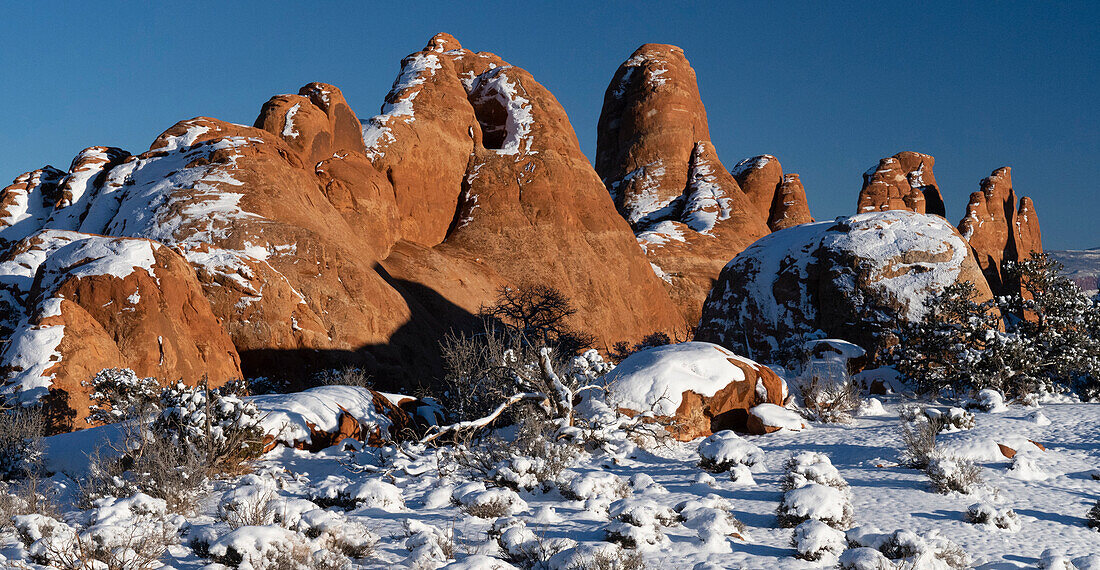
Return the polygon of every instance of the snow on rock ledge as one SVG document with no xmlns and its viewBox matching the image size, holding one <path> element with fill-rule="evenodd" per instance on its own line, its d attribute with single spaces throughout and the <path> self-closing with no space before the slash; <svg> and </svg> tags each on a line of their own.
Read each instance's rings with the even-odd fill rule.
<svg viewBox="0 0 1100 570">
<path fill-rule="evenodd" d="M 609 398 L 625 413 L 651 413 L 657 417 L 673 421 L 668 430 L 677 438 L 685 441 L 726 429 L 731 429 L 744 432 L 748 430 L 748 409 L 763 403 L 782 405 L 788 396 L 786 382 L 767 367 L 740 356 L 718 345 L 701 342 L 689 342 L 653 348 L 636 353 L 623 360 L 605 379 L 609 387 Z"/>
<path fill-rule="evenodd" d="M 990 290 L 971 251 L 957 230 L 942 218 L 905 211 L 888 211 L 857 215 L 828 222 L 801 225 L 770 234 L 743 251 L 723 269 L 704 306 L 697 338 L 744 350 L 753 355 L 768 355 L 786 339 L 815 333 L 856 343 L 874 355 L 886 345 L 885 333 L 896 319 L 914 321 L 923 316 L 927 299 L 955 282 L 970 281 L 976 285 L 979 302 L 991 298 Z"/>
</svg>

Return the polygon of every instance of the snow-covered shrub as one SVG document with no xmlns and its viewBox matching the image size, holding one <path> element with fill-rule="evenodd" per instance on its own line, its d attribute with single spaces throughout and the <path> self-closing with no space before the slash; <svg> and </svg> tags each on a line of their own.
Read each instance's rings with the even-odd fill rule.
<svg viewBox="0 0 1100 570">
<path fill-rule="evenodd" d="M 646 567 L 642 555 L 635 550 L 627 549 L 613 543 L 580 543 L 557 553 L 548 560 L 546 566 L 551 570 L 642 570 Z"/>
<path fill-rule="evenodd" d="M 605 536 L 607 541 L 619 544 L 626 548 L 637 548 L 641 546 L 662 544 L 667 541 L 660 527 L 674 526 L 680 522 L 680 515 L 673 510 L 647 498 L 625 498 L 614 502 L 608 507 L 608 514 L 613 520 L 605 526 Z"/>
<path fill-rule="evenodd" d="M 812 452 L 802 452 L 791 457 L 785 465 L 786 472 L 783 483 L 784 495 L 777 510 L 780 527 L 792 528 L 809 519 L 818 520 L 834 528 L 845 529 L 851 525 L 853 516 L 851 501 L 851 492 L 847 483 L 835 468 L 826 455 Z"/>
<path fill-rule="evenodd" d="M 297 533 L 277 526 L 246 526 L 233 530 L 209 545 L 208 556 L 215 561 L 232 567 L 251 570 L 306 570 L 336 568 L 346 565 L 346 560 L 333 559 L 333 553 L 323 549 L 315 551 L 304 537 Z"/>
<path fill-rule="evenodd" d="M 856 547 L 847 549 L 840 555 L 837 568 L 840 570 L 893 570 L 897 568 L 894 563 L 887 558 L 881 552 L 876 549 L 868 547 Z"/>
<path fill-rule="evenodd" d="M 1021 522 L 1019 516 L 1011 509 L 999 509 L 994 506 L 987 503 L 976 503 L 969 506 L 966 516 L 966 520 L 974 524 L 980 524 L 991 525 L 1001 529 L 1008 530 L 1014 532 L 1020 530 L 1021 526 Z"/>
<path fill-rule="evenodd" d="M 849 486 L 825 454 L 806 451 L 796 454 L 789 458 L 785 466 L 785 475 L 782 486 L 784 491 L 798 488 L 812 482 L 845 490 Z"/>
<path fill-rule="evenodd" d="M 681 519 L 675 510 L 647 498 L 630 497 L 613 502 L 609 507 L 608 516 L 636 526 L 654 525 L 671 526 L 678 524 Z"/>
<path fill-rule="evenodd" d="M 515 491 L 505 488 L 483 489 L 455 495 L 455 499 L 463 512 L 474 517 L 486 519 L 492 519 L 516 514 L 527 510 L 528 505 Z"/>
<path fill-rule="evenodd" d="M 1072 562 L 1070 558 L 1051 549 L 1046 549 L 1041 554 L 1037 567 L 1042 570 L 1077 570 L 1077 566 Z"/>
<path fill-rule="evenodd" d="M 853 522 L 853 511 L 848 490 L 814 483 L 808 483 L 803 486 L 789 490 L 783 496 L 777 511 L 779 526 L 786 528 L 792 528 L 809 519 L 818 520 L 834 528 L 847 529 Z"/>
<path fill-rule="evenodd" d="M 40 408 L 16 406 L 10 409 L 0 410 L 0 479 L 7 480 L 26 477 L 37 472 L 43 457 L 43 438 L 46 428 L 45 416 Z"/>
<path fill-rule="evenodd" d="M 258 455 L 262 450 L 263 430 L 260 426 L 261 414 L 257 407 L 237 393 L 237 385 L 229 384 L 220 388 L 209 389 L 204 379 L 198 386 L 190 387 L 180 383 L 166 387 L 161 394 L 161 412 L 153 424 L 153 429 L 169 442 L 197 456 L 207 468 L 217 471 L 227 471 L 235 469 L 242 463 Z"/>
<path fill-rule="evenodd" d="M 698 451 L 700 458 L 699 466 L 703 469 L 715 473 L 728 471 L 736 465 L 743 465 L 750 468 L 762 462 L 764 458 L 764 452 L 760 448 L 729 430 L 722 430 L 708 437 L 699 444 Z"/>
<path fill-rule="evenodd" d="M 817 375 L 812 375 L 808 378 L 801 380 L 797 385 L 802 395 L 803 403 L 810 419 L 826 423 L 850 423 L 854 414 L 860 408 L 859 390 L 855 383 L 849 380 L 845 369 L 842 378 L 838 380 Z"/>
<path fill-rule="evenodd" d="M 248 526 L 261 526 L 274 523 L 277 515 L 274 490 L 265 486 L 253 485 L 243 485 L 232 490 L 224 496 L 218 507 L 219 517 L 233 529 Z"/>
<path fill-rule="evenodd" d="M 537 418 L 524 418 L 516 427 L 515 437 L 507 440 L 496 435 L 490 435 L 470 445 L 459 447 L 461 452 L 453 457 L 460 465 L 474 470 L 485 480 L 517 490 L 529 490 L 539 487 L 547 488 L 553 485 L 563 471 L 574 465 L 581 453 L 581 447 L 571 442 L 559 440 L 546 428 L 554 428 L 549 423 Z"/>
<path fill-rule="evenodd" d="M 1086 516 L 1086 525 L 1090 528 L 1097 530 L 1100 530 L 1100 500 L 1098 500 L 1089 511 Z"/>
<path fill-rule="evenodd" d="M 923 413 L 936 424 L 941 425 L 940 431 L 948 433 L 972 429 L 976 422 L 974 414 L 958 407 L 951 407 L 946 412 L 933 408 L 923 408 Z"/>
<path fill-rule="evenodd" d="M 605 540 L 631 549 L 662 544 L 668 540 L 657 525 L 638 526 L 618 520 L 613 520 L 604 526 Z"/>
<path fill-rule="evenodd" d="M 696 530 L 700 540 L 704 544 L 714 542 L 716 538 L 734 537 L 740 540 L 749 540 L 745 524 L 734 517 L 730 510 L 730 506 L 726 500 L 714 494 L 710 494 L 706 497 L 684 501 L 676 505 L 674 509 L 682 521 L 683 526 Z"/>
<path fill-rule="evenodd" d="M 930 479 L 934 491 L 943 494 L 954 492 L 965 494 L 973 493 L 983 482 L 980 466 L 968 460 L 959 458 L 935 457 L 930 461 L 925 470 Z"/>
<path fill-rule="evenodd" d="M 333 506 L 347 510 L 359 507 L 375 508 L 390 512 L 403 511 L 405 504 L 400 488 L 376 478 L 370 478 L 358 483 L 341 476 L 331 475 L 313 485 L 309 490 L 310 500 L 323 507 Z"/>
<path fill-rule="evenodd" d="M 999 413 L 1007 411 L 1004 395 L 1000 392 L 993 389 L 987 388 L 979 391 L 974 400 L 967 402 L 967 409 L 977 409 L 989 413 Z"/>
<path fill-rule="evenodd" d="M 64 569 L 97 570 L 149 570 L 161 567 L 159 560 L 170 546 L 176 543 L 182 518 L 166 514 L 164 501 L 141 493 L 125 499 L 106 498 L 97 502 L 94 509 L 84 512 L 67 522 L 41 515 L 24 515 L 15 517 L 13 522 L 31 560 L 38 564 Z"/>
<path fill-rule="evenodd" d="M 604 498 L 610 501 L 627 497 L 631 491 L 628 482 L 612 473 L 602 472 L 588 472 L 581 475 L 577 475 L 566 481 L 559 483 L 558 489 L 565 498 L 572 500 L 585 500 L 597 498 Z"/>
<path fill-rule="evenodd" d="M 803 559 L 813 561 L 821 560 L 826 557 L 837 557 L 847 548 L 847 542 L 844 532 L 833 528 L 817 520 L 809 519 L 799 524 L 793 531 L 792 544 L 798 552 L 797 557 Z"/>
<path fill-rule="evenodd" d="M 576 542 L 569 539 L 552 539 L 536 533 L 529 529 L 523 521 L 509 517 L 498 521 L 503 521 L 502 525 L 494 525 L 490 532 L 491 536 L 495 536 L 498 547 L 506 561 L 523 568 L 545 568 L 549 560 L 558 553 L 576 546 Z"/>
<path fill-rule="evenodd" d="M 89 455 L 88 474 L 79 485 L 81 507 L 87 508 L 101 498 L 132 495 L 141 492 L 166 501 L 169 512 L 187 514 L 193 509 L 210 473 L 199 457 L 161 438 L 160 434 L 139 423 L 128 425 L 123 431 L 123 440 L 108 449 L 96 451 Z"/>
<path fill-rule="evenodd" d="M 730 476 L 730 480 L 739 486 L 752 486 L 757 485 L 749 467 L 744 465 L 739 464 L 732 467 L 729 472 Z"/>
<path fill-rule="evenodd" d="M 957 544 L 941 536 L 939 532 L 934 530 L 926 534 L 919 534 L 906 530 L 900 530 L 890 533 L 882 533 L 871 527 L 856 527 L 846 534 L 850 549 L 867 548 L 875 549 L 893 563 L 885 568 L 899 567 L 921 569 L 925 568 L 932 569 L 944 568 L 961 569 L 969 567 L 969 557 Z M 877 568 L 873 566 L 846 565 L 846 560 L 858 557 L 868 563 L 873 563 L 874 556 L 864 553 L 841 557 L 841 568 Z"/>
<path fill-rule="evenodd" d="M 899 431 L 904 447 L 901 453 L 901 463 L 912 468 L 923 469 L 929 465 L 938 454 L 936 439 L 943 427 L 942 417 L 933 418 L 925 415 L 922 410 L 914 415 L 912 408 L 902 408 Z"/>
<path fill-rule="evenodd" d="M 133 370 L 125 368 L 106 368 L 96 374 L 90 382 L 92 391 L 87 422 L 94 425 L 110 424 L 142 416 L 159 411 L 161 384 L 153 377 L 139 378 Z"/>
<path fill-rule="evenodd" d="M 456 551 L 455 539 L 453 529 L 442 530 L 417 520 L 405 519 L 402 523 L 405 547 L 410 553 L 408 557 L 402 561 L 401 566 L 407 568 L 419 570 L 433 569 L 439 567 L 442 563 L 453 559 Z"/>
</svg>

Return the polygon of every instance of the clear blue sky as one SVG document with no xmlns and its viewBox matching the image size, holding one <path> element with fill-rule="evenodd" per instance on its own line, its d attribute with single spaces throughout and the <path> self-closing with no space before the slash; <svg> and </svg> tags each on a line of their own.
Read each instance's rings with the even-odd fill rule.
<svg viewBox="0 0 1100 570">
<path fill-rule="evenodd" d="M 1049 249 L 1100 247 L 1100 123 L 1100 3 L 931 2 L 884 9 L 876 4 L 804 3 L 768 4 L 614 2 L 592 7 L 585 3 L 340 3 L 241 2 L 51 3 L 0 1 L 0 66 L 5 104 L 0 117 L 0 183 L 47 163 L 64 169 L 78 150 L 97 143 L 139 152 L 175 121 L 202 114 L 251 125 L 263 102 L 272 94 L 292 92 L 311 80 L 337 84 L 361 118 L 376 113 L 404 55 L 419 50 L 436 31 L 451 32 L 469 49 L 490 51 L 533 73 L 564 104 L 588 157 L 594 156 L 595 128 L 605 88 L 617 66 L 645 41 L 681 45 L 696 69 L 716 148 L 728 168 L 744 157 L 764 153 L 777 155 L 787 171 L 801 173 L 814 215 L 823 220 L 854 212 L 862 172 L 884 157 L 905 149 L 932 153 L 952 222 L 961 218 L 969 194 L 993 168 L 1012 165 L 1016 192 L 1034 197 Z"/>
</svg>

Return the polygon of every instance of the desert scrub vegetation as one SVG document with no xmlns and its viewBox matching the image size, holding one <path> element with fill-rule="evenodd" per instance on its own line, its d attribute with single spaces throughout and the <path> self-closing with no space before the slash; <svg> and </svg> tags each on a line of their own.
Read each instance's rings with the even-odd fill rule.
<svg viewBox="0 0 1100 570">
<path fill-rule="evenodd" d="M 93 423 L 118 423 L 122 439 L 89 455 L 89 475 L 80 485 L 82 507 L 89 508 L 100 498 L 115 496 L 127 496 L 141 492 L 166 501 L 169 513 L 190 513 L 205 482 L 211 477 L 240 473 L 248 462 L 262 451 L 263 432 L 259 425 L 260 415 L 255 406 L 245 400 L 239 384 L 228 384 L 219 388 L 208 388 L 205 378 L 194 388 L 178 383 L 162 388 L 154 379 L 138 377 L 129 369 L 105 369 L 92 378 Z"/>
<path fill-rule="evenodd" d="M 1086 526 L 1095 530 L 1100 531 L 1100 500 L 1097 500 L 1095 504 L 1091 508 L 1086 515 Z"/>
</svg>

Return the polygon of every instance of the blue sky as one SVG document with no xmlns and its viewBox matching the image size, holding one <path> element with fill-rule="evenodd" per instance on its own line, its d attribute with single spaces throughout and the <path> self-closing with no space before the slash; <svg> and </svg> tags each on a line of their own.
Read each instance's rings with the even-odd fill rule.
<svg viewBox="0 0 1100 570">
<path fill-rule="evenodd" d="M 97 143 L 139 152 L 176 121 L 201 114 L 250 125 L 264 101 L 273 94 L 292 92 L 311 80 L 336 84 L 362 118 L 376 113 L 406 54 L 419 50 L 436 31 L 451 32 L 469 49 L 490 51 L 531 72 L 564 104 L 587 156 L 594 154 L 596 124 L 605 88 L 618 65 L 641 43 L 660 42 L 682 46 L 696 70 L 716 149 L 728 168 L 744 157 L 768 152 L 778 156 L 786 171 L 801 173 L 814 215 L 821 220 L 854 213 L 862 173 L 881 158 L 905 149 L 932 153 L 952 223 L 962 217 L 968 196 L 995 167 L 1012 166 L 1016 192 L 1034 197 L 1048 249 L 1100 247 L 1100 159 L 1100 2 L 1030 3 L 929 2 L 884 8 L 875 3 L 598 3 L 366 3 L 217 2 L 181 3 L 49 3 L 0 1 L 0 72 L 6 104 L 0 116 L 0 186 L 24 171 L 49 163 L 64 168 L 78 150 Z"/>
</svg>

